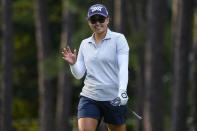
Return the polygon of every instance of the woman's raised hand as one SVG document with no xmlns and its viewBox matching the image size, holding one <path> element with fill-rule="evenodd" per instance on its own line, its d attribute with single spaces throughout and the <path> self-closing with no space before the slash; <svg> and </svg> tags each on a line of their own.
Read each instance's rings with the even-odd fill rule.
<svg viewBox="0 0 197 131">
<path fill-rule="evenodd" d="M 62 53 L 62 58 L 66 61 L 71 65 L 75 64 L 77 55 L 77 53 L 76 48 L 73 53 L 71 51 L 69 47 L 67 45 L 66 49 L 65 47 L 61 53 Z"/>
</svg>

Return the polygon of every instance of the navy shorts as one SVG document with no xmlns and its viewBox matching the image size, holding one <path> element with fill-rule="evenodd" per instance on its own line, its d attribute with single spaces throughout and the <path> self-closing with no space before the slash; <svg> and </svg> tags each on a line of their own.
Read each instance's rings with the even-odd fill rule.
<svg viewBox="0 0 197 131">
<path fill-rule="evenodd" d="M 97 119 L 99 122 L 103 116 L 104 120 L 104 122 L 108 124 L 112 124 L 117 125 L 125 124 L 126 121 L 127 105 L 123 106 L 115 106 L 111 105 L 109 101 L 96 101 L 86 97 L 82 96 L 80 96 L 80 99 L 78 107 L 78 119 L 81 118 L 87 117 Z"/>
</svg>

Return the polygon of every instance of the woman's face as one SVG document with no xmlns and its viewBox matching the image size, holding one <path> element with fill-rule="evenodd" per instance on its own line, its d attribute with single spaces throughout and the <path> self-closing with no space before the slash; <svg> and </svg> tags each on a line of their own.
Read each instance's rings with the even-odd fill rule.
<svg viewBox="0 0 197 131">
<path fill-rule="evenodd" d="M 105 18 L 104 16 L 99 15 L 95 15 L 93 16 L 88 19 L 88 23 L 92 31 L 97 34 L 101 34 L 105 32 L 107 29 L 107 28 L 109 21 L 109 17 Z"/>
</svg>

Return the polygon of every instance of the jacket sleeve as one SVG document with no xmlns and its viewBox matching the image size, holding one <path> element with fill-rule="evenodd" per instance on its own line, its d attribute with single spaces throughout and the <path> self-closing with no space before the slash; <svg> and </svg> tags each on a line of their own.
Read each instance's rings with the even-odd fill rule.
<svg viewBox="0 0 197 131">
<path fill-rule="evenodd" d="M 83 54 L 82 49 L 83 51 L 83 45 L 82 47 L 83 43 L 82 45 L 83 41 L 80 46 L 78 54 L 76 63 L 74 65 L 70 65 L 70 68 L 73 75 L 76 79 L 81 79 L 84 75 L 86 71 L 86 67 L 85 66 Z"/>
<path fill-rule="evenodd" d="M 119 72 L 118 76 L 119 74 L 119 90 L 125 91 L 127 90 L 128 78 L 128 69 L 129 53 L 129 47 L 126 39 L 124 35 L 121 35 L 118 40 L 117 47 L 117 54 L 118 60 Z"/>
</svg>

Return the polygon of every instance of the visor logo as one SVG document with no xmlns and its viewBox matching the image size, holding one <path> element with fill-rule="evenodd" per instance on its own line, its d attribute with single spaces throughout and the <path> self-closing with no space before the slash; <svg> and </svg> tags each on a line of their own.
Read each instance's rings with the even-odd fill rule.
<svg viewBox="0 0 197 131">
<path fill-rule="evenodd" d="M 98 6 L 96 7 L 92 7 L 91 10 L 92 12 L 97 11 L 101 11 L 103 7 Z"/>
</svg>

